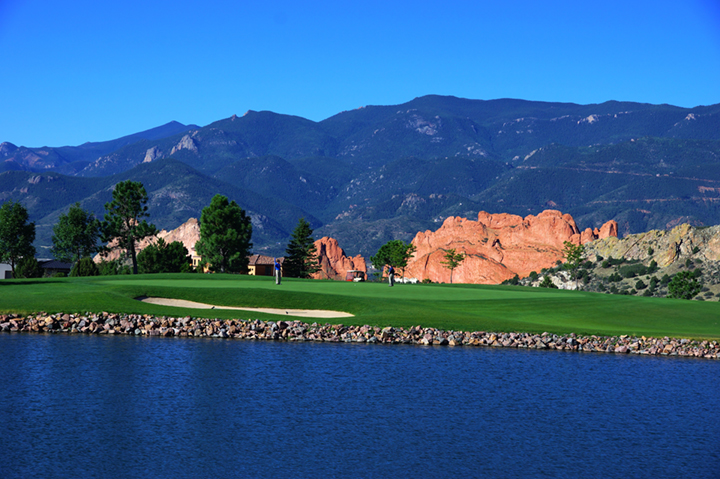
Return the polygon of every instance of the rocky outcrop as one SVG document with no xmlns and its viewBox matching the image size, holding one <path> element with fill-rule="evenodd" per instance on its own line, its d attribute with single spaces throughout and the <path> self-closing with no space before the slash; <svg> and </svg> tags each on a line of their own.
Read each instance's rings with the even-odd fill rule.
<svg viewBox="0 0 720 479">
<path fill-rule="evenodd" d="M 184 149 L 188 150 L 196 154 L 198 150 L 195 140 L 189 134 L 185 134 L 179 143 L 172 148 L 170 155 L 172 155 L 177 152 Z M 196 136 L 194 135 L 198 132 L 194 132 L 192 136 Z"/>
<path fill-rule="evenodd" d="M 572 217 L 555 210 L 546 210 L 536 216 L 530 215 L 523 218 L 518 215 L 479 213 L 477 221 L 456 217 L 447 218 L 441 228 L 434 232 L 430 231 L 418 233 L 412 241 L 417 250 L 405 271 L 405 277 L 414 277 L 420 280 L 429 279 L 434 282 L 449 282 L 451 271 L 443 265 L 444 256 L 449 249 L 455 249 L 457 253 L 464 253 L 467 257 L 452 273 L 453 282 L 465 283 L 496 284 L 516 276 L 525 277 L 531 272 L 551 267 L 563 259 L 563 242 L 569 241 L 575 244 L 584 244 L 598 239 L 617 235 L 617 223 L 611 220 L 599 229 L 580 231 Z"/>
<path fill-rule="evenodd" d="M 190 338 L 195 337 L 281 341 L 299 341 L 392 344 L 405 344 L 433 346 L 497 347 L 556 351 L 671 356 L 720 359 L 720 345 L 717 341 L 627 336 L 589 336 L 504 332 L 476 332 L 449 331 L 419 326 L 403 328 L 368 326 L 350 326 L 314 323 L 310 324 L 297 321 L 223 320 L 186 317 L 179 318 L 132 314 L 116 314 L 104 312 L 79 315 L 58 313 L 50 315 L 43 313 L 28 316 L 0 315 L 0 332 L 61 333 L 71 334 L 152 336 Z"/>
<path fill-rule="evenodd" d="M 162 238 L 167 244 L 177 241 L 182 242 L 191 257 L 195 256 L 195 244 L 200 238 L 200 227 L 197 218 L 191 218 L 176 229 L 168 231 L 162 230 L 156 235 L 145 238 L 136 244 L 136 253 L 138 253 L 151 244 L 155 243 L 158 238 Z M 125 251 L 119 249 L 115 249 L 104 256 L 96 255 L 94 261 L 98 263 L 103 260 L 118 260 Z"/>
<path fill-rule="evenodd" d="M 615 237 L 605 237 L 587 246 L 586 251 L 590 259 L 594 260 L 597 256 L 619 258 L 647 262 L 655 260 L 659 268 L 665 268 L 679 261 L 685 262 L 689 257 L 700 259 L 704 261 L 720 261 L 720 226 L 705 227 L 697 228 L 684 223 L 670 230 L 652 230 L 644 233 L 629 235 L 622 239 Z"/>
<path fill-rule="evenodd" d="M 314 242 L 318 254 L 321 270 L 312 276 L 315 279 L 324 279 L 345 280 L 346 272 L 352 270 L 359 270 L 367 273 L 367 269 L 365 261 L 362 256 L 348 257 L 342 248 L 340 248 L 336 239 L 328 237 L 324 237 Z"/>
<path fill-rule="evenodd" d="M 156 146 L 153 146 L 153 147 L 147 150 L 144 158 L 143 163 L 148 163 L 154 161 L 154 160 L 162 157 L 162 153 L 160 149 Z"/>
</svg>

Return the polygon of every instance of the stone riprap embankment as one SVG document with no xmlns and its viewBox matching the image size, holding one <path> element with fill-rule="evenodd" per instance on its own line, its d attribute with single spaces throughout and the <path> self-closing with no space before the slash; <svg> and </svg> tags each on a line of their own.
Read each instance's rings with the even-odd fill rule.
<svg viewBox="0 0 720 479">
<path fill-rule="evenodd" d="M 676 356 L 712 359 L 720 359 L 720 343 L 716 341 L 702 341 L 682 339 L 623 336 L 590 336 L 520 333 L 505 333 L 448 331 L 418 326 L 405 328 L 362 326 L 350 326 L 314 323 L 310 324 L 298 321 L 224 320 L 186 317 L 180 318 L 133 314 L 115 314 L 105 313 L 79 315 L 67 314 L 41 314 L 27 316 L 9 315 L 0 315 L 0 332 L 21 332 L 182 337 L 224 338 L 254 340 L 299 341 L 363 343 L 498 347 L 624 354 Z"/>
</svg>

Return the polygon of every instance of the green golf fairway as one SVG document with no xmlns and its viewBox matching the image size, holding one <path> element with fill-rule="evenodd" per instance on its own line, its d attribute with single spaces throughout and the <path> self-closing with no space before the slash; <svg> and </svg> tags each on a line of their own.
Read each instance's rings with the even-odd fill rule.
<svg viewBox="0 0 720 479">
<path fill-rule="evenodd" d="M 273 278 L 238 275 L 163 274 L 158 275 L 116 276 L 30 280 L 8 280 L 0 282 L 0 313 L 66 312 L 71 313 L 98 312 L 138 313 L 155 315 L 277 320 L 296 318 L 259 313 L 218 309 L 190 309 L 142 303 L 134 299 L 141 296 L 181 299 L 222 306 L 333 310 L 351 313 L 354 317 L 339 320 L 303 319 L 308 322 L 407 327 L 417 325 L 448 330 L 541 332 L 610 335 L 626 335 L 704 339 L 720 339 L 720 303 L 625 296 L 511 286 L 424 284 L 410 285 L 398 284 L 391 289 L 387 284 L 285 279 L 280 286 L 275 285 Z"/>
</svg>

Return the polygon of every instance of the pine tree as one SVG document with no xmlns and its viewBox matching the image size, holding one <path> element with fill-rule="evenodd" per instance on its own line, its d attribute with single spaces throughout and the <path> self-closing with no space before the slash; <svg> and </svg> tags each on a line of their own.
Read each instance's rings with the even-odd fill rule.
<svg viewBox="0 0 720 479">
<path fill-rule="evenodd" d="M 312 235 L 313 231 L 309 224 L 304 218 L 300 218 L 299 222 L 292 234 L 292 238 L 286 249 L 286 256 L 283 268 L 286 275 L 290 277 L 308 278 L 313 274 L 320 270 L 316 249 Z"/>
<path fill-rule="evenodd" d="M 202 258 L 202 264 L 208 265 L 211 271 L 220 272 L 243 272 L 247 270 L 249 253 L 252 247 L 251 239 L 252 233 L 252 226 L 251 219 L 235 201 L 228 201 L 228 197 L 218 194 L 211 199 L 211 204 L 202 210 L 200 226 L 200 239 L 195 246 L 196 251 Z"/>
<path fill-rule="evenodd" d="M 113 201 L 105 204 L 106 213 L 105 220 L 102 225 L 104 241 L 109 242 L 116 238 L 118 247 L 124 249 L 132 259 L 133 275 L 138 273 L 136 253 L 136 243 L 146 237 L 157 233 L 155 226 L 146 222 L 144 218 L 149 216 L 146 204 L 148 200 L 148 196 L 142 183 L 129 180 L 116 184 L 113 193 Z"/>
</svg>

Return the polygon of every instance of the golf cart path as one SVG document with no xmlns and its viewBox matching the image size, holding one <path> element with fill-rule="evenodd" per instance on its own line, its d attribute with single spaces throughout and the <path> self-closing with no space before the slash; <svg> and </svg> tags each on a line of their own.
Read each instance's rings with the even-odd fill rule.
<svg viewBox="0 0 720 479">
<path fill-rule="evenodd" d="M 255 308 L 241 307 L 219 306 L 185 300 L 153 297 L 140 297 L 135 298 L 145 303 L 167 306 L 198 309 L 212 309 L 235 310 L 249 311 L 286 316 L 293 316 L 311 318 L 340 318 L 353 317 L 354 315 L 344 312 L 325 310 L 312 310 L 292 309 L 270 308 Z"/>
</svg>

